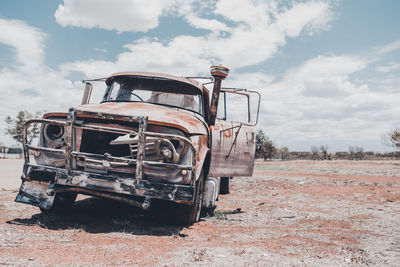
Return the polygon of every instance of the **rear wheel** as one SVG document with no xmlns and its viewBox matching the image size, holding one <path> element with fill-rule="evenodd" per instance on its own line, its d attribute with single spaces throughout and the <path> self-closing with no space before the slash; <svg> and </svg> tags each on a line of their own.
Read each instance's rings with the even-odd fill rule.
<svg viewBox="0 0 400 267">
<path fill-rule="evenodd" d="M 52 207 L 49 209 L 45 209 L 40 207 L 40 209 L 43 214 L 47 214 L 60 211 L 71 208 L 74 203 L 77 196 L 77 194 L 72 192 L 59 192 L 61 193 L 56 193 Z"/>
<path fill-rule="evenodd" d="M 194 223 L 199 221 L 201 212 L 201 203 L 203 198 L 204 180 L 203 176 L 201 175 L 199 179 L 196 183 L 196 187 L 194 203 L 191 205 L 178 204 L 176 211 L 176 222 L 181 225 L 191 225 Z"/>
<path fill-rule="evenodd" d="M 230 179 L 233 177 L 221 177 L 220 180 L 220 194 L 229 194 L 230 192 Z"/>
</svg>

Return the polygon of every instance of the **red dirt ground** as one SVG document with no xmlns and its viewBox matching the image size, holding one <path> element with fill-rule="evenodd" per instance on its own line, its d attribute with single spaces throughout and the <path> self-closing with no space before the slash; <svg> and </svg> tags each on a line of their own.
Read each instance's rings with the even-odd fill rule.
<svg viewBox="0 0 400 267">
<path fill-rule="evenodd" d="M 89 265 L 138 266 L 247 266 L 283 265 L 386 265 L 397 266 L 400 260 L 400 161 L 322 161 L 257 162 L 254 177 L 236 177 L 231 182 L 231 195 L 220 195 L 215 216 L 203 218 L 201 222 L 187 228 L 171 225 L 167 219 L 168 210 L 157 204 L 149 213 L 118 203 L 94 198 L 80 197 L 71 210 L 63 214 L 47 216 L 42 215 L 38 208 L 13 202 L 17 191 L 10 188 L 10 178 L 18 181 L 22 165 L 22 161 L 0 160 L 0 170 L 3 165 L 17 164 L 15 170 L 4 172 L 0 177 L 0 188 L 7 184 L 0 192 L 0 265 L 39 266 L 85 266 Z"/>
</svg>

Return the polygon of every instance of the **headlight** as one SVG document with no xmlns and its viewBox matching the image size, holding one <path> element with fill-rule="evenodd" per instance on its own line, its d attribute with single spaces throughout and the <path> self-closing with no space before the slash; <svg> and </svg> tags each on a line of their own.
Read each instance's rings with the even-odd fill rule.
<svg viewBox="0 0 400 267">
<path fill-rule="evenodd" d="M 66 145 L 65 141 L 66 135 L 66 131 L 64 126 L 55 124 L 47 123 L 43 123 L 40 132 L 39 146 L 48 148 L 59 149 L 65 149 Z M 36 151 L 34 155 L 35 160 L 38 165 L 52 166 L 59 167 L 63 167 L 65 164 L 65 155 L 59 153 L 45 152 L 40 152 Z M 53 119 L 52 117 L 48 119 Z M 62 119 L 59 120 L 62 121 Z"/>
<path fill-rule="evenodd" d="M 155 149 L 158 155 L 164 157 L 168 163 L 169 162 L 178 163 L 180 157 L 176 150 L 179 146 L 179 141 L 175 140 L 169 141 L 171 140 L 166 139 L 163 139 L 155 141 Z"/>
<path fill-rule="evenodd" d="M 52 124 L 47 124 L 45 127 L 44 131 L 47 138 L 48 138 L 51 140 L 56 140 L 61 138 L 64 134 L 64 127 Z"/>
<path fill-rule="evenodd" d="M 43 133 L 44 141 L 43 145 L 47 147 L 58 149 L 59 149 L 65 146 L 65 140 L 64 135 L 65 137 L 65 131 L 63 126 L 61 126 L 53 124 L 46 124 L 43 129 Z"/>
</svg>

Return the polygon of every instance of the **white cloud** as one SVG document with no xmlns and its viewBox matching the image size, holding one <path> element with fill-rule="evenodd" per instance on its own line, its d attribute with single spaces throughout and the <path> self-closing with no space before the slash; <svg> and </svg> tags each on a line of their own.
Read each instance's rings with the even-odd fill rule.
<svg viewBox="0 0 400 267">
<path fill-rule="evenodd" d="M 98 52 L 107 53 L 108 52 L 107 49 L 103 48 L 93 48 L 94 51 Z"/>
<path fill-rule="evenodd" d="M 392 72 L 392 71 L 400 69 L 400 64 L 395 62 L 390 62 L 385 66 L 380 66 L 376 67 L 376 71 L 381 72 Z"/>
<path fill-rule="evenodd" d="M 357 86 L 349 81 L 349 74 L 359 71 L 366 67 L 368 65 L 368 61 L 354 56 L 319 56 L 308 61 L 299 68 L 289 72 L 287 76 L 287 80 L 304 95 L 317 97 L 338 96 L 352 94 L 361 90 L 364 90 L 365 88 Z"/>
<path fill-rule="evenodd" d="M 400 40 L 399 40 L 389 43 L 382 47 L 378 49 L 377 54 L 379 55 L 383 55 L 400 49 Z"/>
<path fill-rule="evenodd" d="M 370 89 L 367 81 L 354 81 L 350 75 L 365 70 L 372 61 L 352 55 L 345 55 L 339 56 L 332 55 L 328 56 L 319 56 L 307 61 L 298 67 L 288 70 L 282 79 L 269 84 L 263 95 L 263 111 L 262 124 L 271 138 L 281 144 L 288 145 L 291 150 L 309 150 L 310 146 L 327 144 L 335 150 L 346 150 L 349 145 L 362 145 L 368 150 L 381 150 L 382 148 L 379 137 L 381 133 L 396 126 L 399 122 L 395 114 L 400 114 L 400 108 L 397 103 L 396 99 L 400 99 L 400 93 L 396 91 L 390 92 L 384 92 L 374 91 Z"/>
<path fill-rule="evenodd" d="M 46 34 L 37 29 L 26 24 L 25 22 L 17 20 L 12 20 L 0 19 L 0 43 L 13 47 L 15 51 L 16 60 L 18 64 L 28 66 L 26 65 L 33 66 L 42 63 L 44 55 L 43 43 L 46 36 Z"/>
<path fill-rule="evenodd" d="M 185 19 L 188 21 L 191 26 L 195 28 L 204 29 L 216 32 L 222 31 L 226 31 L 229 32 L 230 28 L 225 24 L 217 20 L 213 19 L 207 19 L 201 18 L 194 14 L 194 13 L 190 13 L 185 15 Z"/>
<path fill-rule="evenodd" d="M 127 31 L 144 32 L 157 27 L 159 23 L 159 18 L 162 14 L 164 10 L 168 8 L 174 2 L 170 0 L 115 0 L 111 1 L 105 0 L 64 0 L 64 3 L 59 5 L 55 15 L 56 21 L 63 26 L 71 26 L 89 28 L 93 28 L 97 27 L 108 30 L 116 30 L 119 32 Z"/>
<path fill-rule="evenodd" d="M 319 1 L 310 1 L 306 3 L 295 3 L 289 8 L 283 8 L 275 1 L 231 1 L 221 0 L 216 3 L 214 9 L 212 3 L 198 7 L 200 1 L 178 1 L 177 13 L 182 16 L 194 27 L 212 30 L 209 34 L 200 36 L 180 35 L 167 42 L 160 41 L 156 39 L 144 38 L 124 46 L 128 50 L 118 56 L 116 61 L 80 61 L 63 65 L 64 70 L 82 71 L 88 76 L 100 74 L 97 66 L 101 63 L 103 72 L 136 69 L 138 65 L 143 70 L 191 75 L 208 69 L 209 65 L 215 63 L 221 63 L 231 68 L 235 69 L 256 64 L 263 62 L 274 55 L 280 46 L 285 45 L 285 40 L 288 36 L 293 37 L 298 36 L 304 28 L 309 32 L 326 27 L 330 18 L 330 7 L 328 3 Z M 207 12 L 216 18 L 205 18 L 201 15 Z M 229 21 L 229 25 L 221 20 L 220 15 Z M 288 21 L 292 22 L 285 25 Z"/>
<path fill-rule="evenodd" d="M 263 72 L 242 73 L 240 68 L 260 64 L 272 57 L 289 39 L 327 29 L 332 18 L 330 2 L 314 1 L 301 1 L 282 6 L 281 1 L 233 0 L 210 1 L 206 2 L 192 0 L 148 1 L 144 9 L 156 6 L 150 13 L 140 12 L 140 17 L 132 18 L 126 24 L 127 16 L 139 11 L 128 8 L 116 11 L 120 6 L 129 7 L 136 6 L 136 1 L 105 2 L 101 1 L 81 1 L 65 0 L 56 13 L 57 21 L 64 26 L 95 27 L 119 31 L 145 31 L 157 27 L 159 17 L 167 13 L 180 16 L 194 28 L 210 30 L 206 35 L 178 35 L 166 41 L 147 37 L 136 40 L 124 46 L 125 51 L 117 56 L 115 60 L 94 60 L 67 62 L 53 69 L 45 64 L 45 33 L 21 21 L 0 19 L 0 42 L 12 48 L 15 53 L 15 60 L 0 70 L 0 127 L 4 129 L 4 116 L 25 108 L 31 111 L 47 109 L 64 109 L 79 102 L 81 85 L 68 79 L 68 74 L 79 71 L 89 78 L 104 77 L 114 72 L 136 70 L 186 75 L 208 75 L 209 64 L 222 63 L 232 69 L 230 76 L 223 85 L 262 90 L 263 98 L 259 128 L 263 127 L 272 139 L 282 145 L 289 145 L 291 150 L 308 150 L 311 145 L 327 144 L 335 150 L 346 150 L 349 145 L 361 145 L 367 149 L 381 149 L 379 135 L 389 129 L 398 126 L 399 107 L 396 100 L 400 98 L 398 91 L 399 80 L 395 77 L 375 81 L 381 87 L 371 88 L 370 77 L 366 80 L 352 78 L 360 72 L 367 70 L 371 63 L 382 60 L 381 56 L 393 52 L 400 47 L 397 41 L 377 49 L 371 59 L 355 55 L 321 55 L 308 60 L 294 68 L 288 69 L 280 80 Z M 377 72 L 397 69 L 397 63 L 392 62 L 376 68 Z M 113 16 L 119 16 L 114 21 Z"/>
<path fill-rule="evenodd" d="M 300 3 L 296 5 L 291 9 L 286 12 L 277 15 L 277 19 L 276 26 L 281 29 L 290 37 L 297 37 L 306 25 L 310 33 L 324 29 L 325 30 L 330 27 L 329 23 L 332 18 L 332 13 L 328 4 L 323 2 L 315 2 L 310 2 Z"/>
<path fill-rule="evenodd" d="M 43 109 L 65 109 L 70 105 L 77 103 L 79 99 L 77 92 L 78 85 L 65 78 L 63 74 L 45 65 L 44 60 L 45 40 L 46 34 L 39 29 L 30 26 L 23 21 L 0 19 L 0 43 L 9 46 L 14 50 L 15 60 L 0 70 L 0 128 L 2 132 L 5 127 L 5 117 L 9 115 L 15 116 L 17 112 L 21 110 L 38 111 L 43 111 Z"/>
</svg>

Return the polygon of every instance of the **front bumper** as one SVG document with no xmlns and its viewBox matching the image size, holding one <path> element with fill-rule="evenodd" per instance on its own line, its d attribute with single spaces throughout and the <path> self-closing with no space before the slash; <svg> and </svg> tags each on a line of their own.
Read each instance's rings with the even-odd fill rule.
<svg viewBox="0 0 400 267">
<path fill-rule="evenodd" d="M 55 193 L 60 192 L 73 192 L 102 197 L 118 200 L 144 209 L 148 208 L 149 199 L 159 199 L 188 204 L 192 203 L 194 194 L 195 187 L 190 185 L 169 184 L 150 182 L 146 180 L 139 180 L 127 178 L 120 178 L 117 176 L 96 174 L 79 171 L 73 171 L 69 173 L 64 169 L 44 166 L 39 166 L 25 163 L 22 179 L 23 180 L 20 191 L 16 199 L 16 201 L 41 207 L 47 209 L 51 208 Z"/>
<path fill-rule="evenodd" d="M 108 198 L 117 200 L 146 209 L 153 198 L 188 204 L 192 204 L 194 199 L 196 172 L 196 150 L 191 141 L 182 136 L 147 132 L 147 117 L 130 117 L 129 121 L 135 121 L 139 123 L 138 131 L 134 131 L 98 126 L 90 126 L 91 130 L 137 135 L 139 136 L 139 148 L 136 158 L 114 157 L 107 155 L 88 154 L 72 150 L 75 145 L 75 128 L 89 127 L 75 124 L 75 111 L 71 110 L 67 121 L 36 119 L 27 122 L 24 129 L 24 141 L 26 141 L 26 130 L 31 123 L 51 123 L 65 126 L 67 134 L 66 150 L 32 146 L 24 142 L 24 151 L 25 161 L 22 178 L 22 184 L 16 201 L 41 207 L 47 209 L 51 208 L 56 192 L 73 192 Z M 184 165 L 146 161 L 145 152 L 146 136 L 164 138 L 168 137 L 183 141 L 187 143 L 193 154 L 191 165 Z M 83 156 L 99 158 L 108 164 L 125 164 L 135 167 L 135 173 L 130 177 L 123 177 L 115 173 L 108 173 L 102 174 L 76 170 L 76 159 Z M 187 185 L 167 183 L 153 182 L 146 180 L 143 171 L 146 166 L 187 170 L 191 172 L 191 183 Z M 65 155 L 65 167 L 60 168 L 56 167 L 32 164 L 29 161 L 29 150 Z M 112 116 L 108 114 L 100 114 L 99 116 Z"/>
</svg>

